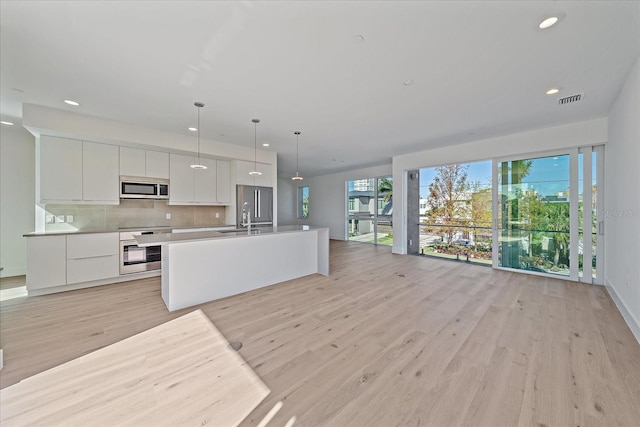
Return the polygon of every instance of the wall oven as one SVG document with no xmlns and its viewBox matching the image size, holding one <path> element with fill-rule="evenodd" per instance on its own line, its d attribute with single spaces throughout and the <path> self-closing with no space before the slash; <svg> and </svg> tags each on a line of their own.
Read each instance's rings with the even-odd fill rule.
<svg viewBox="0 0 640 427">
<path fill-rule="evenodd" d="M 120 232 L 120 275 L 149 271 L 157 270 L 161 269 L 161 246 L 138 247 L 134 236 L 139 235 L 154 234 L 154 231 L 132 231 Z"/>
</svg>

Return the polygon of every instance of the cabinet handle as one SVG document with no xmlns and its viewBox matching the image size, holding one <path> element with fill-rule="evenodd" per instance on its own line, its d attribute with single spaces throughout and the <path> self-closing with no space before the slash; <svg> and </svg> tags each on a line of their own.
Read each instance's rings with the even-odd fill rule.
<svg viewBox="0 0 640 427">
<path fill-rule="evenodd" d="M 68 259 L 68 261 L 73 260 L 80 260 L 89 259 L 102 258 L 118 256 L 118 254 L 110 254 L 108 255 L 96 256 L 92 257 L 88 257 L 76 258 Z"/>
</svg>

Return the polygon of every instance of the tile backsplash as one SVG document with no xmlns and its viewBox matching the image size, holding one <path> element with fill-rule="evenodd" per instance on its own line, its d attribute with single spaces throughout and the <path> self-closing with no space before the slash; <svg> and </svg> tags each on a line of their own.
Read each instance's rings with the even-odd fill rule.
<svg viewBox="0 0 640 427">
<path fill-rule="evenodd" d="M 47 215 L 63 216 L 73 215 L 73 223 L 48 223 L 44 226 L 46 231 L 61 231 L 68 230 L 71 225 L 76 230 L 104 229 L 108 230 L 122 228 L 134 227 L 220 225 L 225 225 L 225 206 L 181 206 L 167 205 L 166 201 L 148 200 L 126 200 L 122 199 L 119 205 L 81 205 L 59 204 L 46 204 L 45 209 Z M 172 219 L 166 219 L 166 214 L 170 214 Z"/>
</svg>

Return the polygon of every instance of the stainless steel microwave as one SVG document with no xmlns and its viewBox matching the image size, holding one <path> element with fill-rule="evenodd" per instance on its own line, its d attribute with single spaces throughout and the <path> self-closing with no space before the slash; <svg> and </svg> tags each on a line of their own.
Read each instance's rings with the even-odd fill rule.
<svg viewBox="0 0 640 427">
<path fill-rule="evenodd" d="M 120 176 L 120 198 L 125 199 L 169 199 L 169 180 L 157 178 L 134 177 L 128 176 Z"/>
</svg>

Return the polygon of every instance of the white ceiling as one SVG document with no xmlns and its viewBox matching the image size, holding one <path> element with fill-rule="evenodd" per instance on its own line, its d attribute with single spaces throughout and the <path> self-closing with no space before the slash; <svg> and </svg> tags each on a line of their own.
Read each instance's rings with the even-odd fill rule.
<svg viewBox="0 0 640 427">
<path fill-rule="evenodd" d="M 268 1 L 264 2 L 148 1 L 0 1 L 1 76 L 0 111 L 3 120 L 19 120 L 23 101 L 180 133 L 195 122 L 194 100 L 207 104 L 201 112 L 201 137 L 253 147 L 253 117 L 262 119 L 258 127 L 258 143 L 269 142 L 278 155 L 280 176 L 295 174 L 295 130 L 300 130 L 300 175 L 309 176 L 389 162 L 394 155 L 542 127 L 605 116 L 640 53 L 640 9 L 638 1 Z M 560 23 L 545 31 L 536 25 L 549 14 L 564 14 Z M 558 107 L 557 98 L 582 92 L 586 95 L 582 102 Z M 544 95 L 552 85 L 563 88 L 557 96 Z M 80 108 L 61 103 L 65 98 L 81 102 Z M 415 82 L 408 87 L 402 83 L 410 78 Z M 363 35 L 364 41 L 357 44 L 356 35 Z"/>
</svg>

